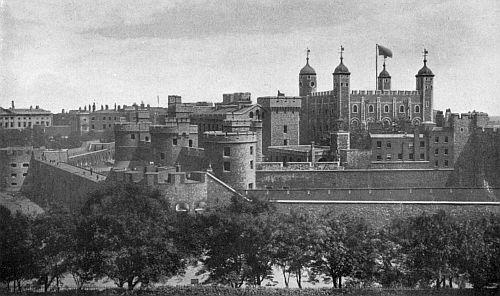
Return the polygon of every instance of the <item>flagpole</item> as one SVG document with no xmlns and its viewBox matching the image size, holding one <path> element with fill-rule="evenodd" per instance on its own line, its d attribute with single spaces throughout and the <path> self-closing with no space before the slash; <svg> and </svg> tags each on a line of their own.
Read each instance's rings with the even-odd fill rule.
<svg viewBox="0 0 500 296">
<path fill-rule="evenodd" d="M 377 83 L 378 67 L 378 52 L 377 54 L 378 48 L 378 44 L 376 44 L 376 65 L 375 80 L 375 90 L 377 90 Z"/>
</svg>

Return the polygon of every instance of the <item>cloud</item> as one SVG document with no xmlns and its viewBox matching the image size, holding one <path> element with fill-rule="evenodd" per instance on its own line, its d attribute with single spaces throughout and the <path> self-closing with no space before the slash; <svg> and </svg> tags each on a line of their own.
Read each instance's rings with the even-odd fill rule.
<svg viewBox="0 0 500 296">
<path fill-rule="evenodd" d="M 159 38 L 166 39 L 189 38 L 203 38 L 213 36 L 242 33 L 247 34 L 264 34 L 287 33 L 300 29 L 337 25 L 342 24 L 355 16 L 356 4 L 343 3 L 339 1 L 329 1 L 325 0 L 309 2 L 295 0 L 270 4 L 254 2 L 233 1 L 211 2 L 201 4 L 185 3 L 156 12 L 144 19 L 142 23 L 127 23 L 123 22 L 108 26 L 104 26 L 84 31 L 81 33 L 93 33 L 109 38 L 121 39 L 134 38 Z"/>
</svg>

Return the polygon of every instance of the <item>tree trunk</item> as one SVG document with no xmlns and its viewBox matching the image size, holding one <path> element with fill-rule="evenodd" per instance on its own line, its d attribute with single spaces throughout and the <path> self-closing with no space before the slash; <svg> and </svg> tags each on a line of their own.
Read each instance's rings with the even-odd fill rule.
<svg viewBox="0 0 500 296">
<path fill-rule="evenodd" d="M 342 278 L 343 277 L 339 276 L 338 281 L 338 286 L 340 290 L 342 287 Z"/>
<path fill-rule="evenodd" d="M 133 290 L 133 289 L 135 285 L 133 283 L 133 276 L 131 279 L 130 277 L 127 281 L 127 286 L 128 290 Z"/>
<path fill-rule="evenodd" d="M 289 288 L 289 282 L 286 276 L 286 272 L 285 269 L 282 269 L 284 280 L 286 289 L 287 288 Z"/>
<path fill-rule="evenodd" d="M 450 276 L 449 279 L 449 287 L 452 288 L 453 288 L 452 276 Z"/>
<path fill-rule="evenodd" d="M 299 288 L 302 289 L 301 280 L 301 270 L 300 270 L 296 272 L 296 280 Z"/>
<path fill-rule="evenodd" d="M 22 280 L 17 280 L 18 291 L 21 292 L 22 292 L 21 281 Z"/>
</svg>

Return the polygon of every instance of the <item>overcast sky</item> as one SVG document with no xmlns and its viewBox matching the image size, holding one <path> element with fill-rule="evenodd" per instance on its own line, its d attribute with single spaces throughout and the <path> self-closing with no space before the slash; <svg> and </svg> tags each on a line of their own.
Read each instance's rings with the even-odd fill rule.
<svg viewBox="0 0 500 296">
<path fill-rule="evenodd" d="M 157 106 L 156 97 L 160 95 L 160 105 L 166 105 L 167 94 L 179 94 L 188 102 L 204 100 L 221 102 L 223 93 L 251 91 L 254 102 L 258 96 L 276 95 L 278 89 L 288 95 L 298 95 L 298 73 L 305 63 L 306 47 L 311 49 L 310 63 L 318 74 L 318 90 L 330 90 L 332 86 L 332 72 L 339 62 L 339 46 L 345 46 L 344 62 L 351 72 L 351 89 L 373 89 L 375 85 L 375 44 L 379 43 L 391 49 L 394 55 L 387 63 L 394 90 L 414 90 L 415 74 L 422 66 L 422 51 L 425 46 L 429 50 L 428 65 L 435 74 L 435 109 L 452 108 L 453 113 L 479 110 L 500 116 L 500 62 L 499 33 L 500 5 L 498 0 L 469 1 L 383 1 L 295 0 L 285 1 L 251 0 L 204 1 L 124 0 L 1 0 L 2 4 L 1 15 L 0 105 L 7 108 L 14 99 L 18 108 L 35 105 L 58 112 L 63 108 L 74 109 L 94 101 L 98 104 L 129 104 L 142 101 Z"/>
</svg>

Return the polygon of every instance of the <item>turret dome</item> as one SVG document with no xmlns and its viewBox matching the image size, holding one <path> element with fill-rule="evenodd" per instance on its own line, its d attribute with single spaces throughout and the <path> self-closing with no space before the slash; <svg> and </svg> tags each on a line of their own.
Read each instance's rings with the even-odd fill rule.
<svg viewBox="0 0 500 296">
<path fill-rule="evenodd" d="M 383 70 L 380 73 L 378 77 L 381 78 L 391 78 L 390 74 L 388 72 L 385 67 L 385 63 L 384 66 Z"/>
<path fill-rule="evenodd" d="M 341 62 L 335 69 L 333 74 L 350 74 L 350 73 L 347 67 L 343 64 L 342 59 Z"/>
<path fill-rule="evenodd" d="M 434 76 L 433 72 L 427 67 L 425 63 L 424 64 L 424 65 L 418 72 L 416 76 Z"/>
<path fill-rule="evenodd" d="M 316 73 L 314 69 L 309 65 L 308 60 L 306 64 L 302 69 L 301 68 L 299 75 L 316 75 Z"/>
</svg>

